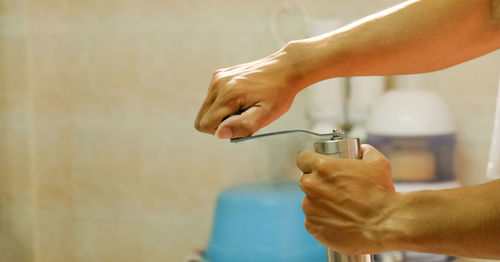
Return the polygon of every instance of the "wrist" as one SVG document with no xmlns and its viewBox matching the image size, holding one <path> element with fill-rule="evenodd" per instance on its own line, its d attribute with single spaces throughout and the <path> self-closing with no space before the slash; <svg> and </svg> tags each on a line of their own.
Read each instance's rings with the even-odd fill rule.
<svg viewBox="0 0 500 262">
<path fill-rule="evenodd" d="M 377 241 L 380 246 L 381 252 L 385 251 L 402 250 L 411 250 L 414 245 L 416 235 L 418 234 L 418 227 L 415 223 L 419 221 L 418 214 L 418 209 L 415 205 L 418 201 L 414 193 L 394 193 L 387 202 L 387 205 L 380 213 L 376 220 L 374 222 L 375 241 Z"/>
<path fill-rule="evenodd" d="M 330 59 L 332 55 L 327 53 L 326 47 L 322 46 L 321 41 L 317 41 L 309 39 L 302 40 L 298 40 L 287 43 L 280 51 L 285 53 L 287 62 L 290 67 L 290 72 L 293 72 L 292 78 L 297 89 L 299 91 L 317 82 L 336 76 L 332 74 L 331 66 L 328 65 L 327 61 L 335 61 Z"/>
<path fill-rule="evenodd" d="M 382 238 L 385 250 L 408 250 L 420 252 L 435 253 L 449 249 L 445 247 L 444 235 L 443 231 L 447 228 L 454 228 L 453 221 L 445 219 L 453 210 L 451 203 L 453 198 L 448 196 L 440 191 L 424 190 L 407 193 L 397 193 L 386 212 L 381 226 L 385 231 L 385 236 Z M 448 221 L 448 224 L 443 224 L 444 221 Z"/>
</svg>

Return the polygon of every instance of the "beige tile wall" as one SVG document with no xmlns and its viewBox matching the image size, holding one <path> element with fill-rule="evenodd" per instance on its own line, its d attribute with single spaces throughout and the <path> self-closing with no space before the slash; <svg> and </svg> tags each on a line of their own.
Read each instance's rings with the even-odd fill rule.
<svg viewBox="0 0 500 262">
<path fill-rule="evenodd" d="M 149 0 L 143 1 L 1 0 L 0 5 L 0 251 L 3 261 L 63 262 L 74 261 L 179 261 L 191 251 L 206 246 L 209 236 L 215 197 L 225 187 L 239 182 L 272 179 L 279 177 L 295 178 L 294 157 L 305 145 L 293 137 L 235 145 L 196 132 L 192 126 L 198 108 L 204 97 L 211 73 L 218 68 L 259 58 L 272 52 L 279 46 L 272 40 L 269 29 L 269 17 L 280 1 L 200 1 Z M 457 116 L 460 133 L 460 178 L 467 184 L 482 182 L 490 134 L 500 57 L 498 52 L 488 57 L 428 76 L 428 86 L 435 86 L 450 104 Z M 316 17 L 344 16 L 347 21 L 398 2 L 397 0 L 311 1 L 297 1 L 309 15 Z M 289 113 L 267 129 L 273 130 L 308 126 L 305 111 L 306 94 L 301 94 Z"/>
</svg>

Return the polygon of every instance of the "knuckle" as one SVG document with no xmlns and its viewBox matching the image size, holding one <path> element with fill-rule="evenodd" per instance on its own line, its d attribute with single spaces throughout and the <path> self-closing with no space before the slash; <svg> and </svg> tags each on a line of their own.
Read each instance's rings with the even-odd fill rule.
<svg viewBox="0 0 500 262">
<path fill-rule="evenodd" d="M 209 88 L 209 92 L 216 92 L 219 87 L 221 83 L 221 82 L 220 78 L 213 78 L 210 84 Z"/>
<path fill-rule="evenodd" d="M 209 87 L 209 91 L 213 91 L 212 92 L 216 90 L 225 83 L 224 78 L 224 77 L 221 73 L 221 71 L 217 71 L 212 75 L 212 79 Z"/>
<path fill-rule="evenodd" d="M 302 209 L 304 213 L 306 216 L 310 214 L 311 208 L 311 204 L 309 200 L 308 201 L 307 197 L 304 197 L 302 201 Z"/>
<path fill-rule="evenodd" d="M 251 135 L 256 132 L 257 128 L 256 123 L 253 122 L 246 118 L 242 118 L 237 127 L 242 135 L 247 136 Z"/>
<path fill-rule="evenodd" d="M 316 185 L 314 181 L 311 181 L 313 180 L 309 178 L 309 175 L 303 175 L 301 178 L 300 182 L 299 180 L 300 186 L 305 193 L 309 193 L 315 191 L 317 186 Z"/>
<path fill-rule="evenodd" d="M 313 201 L 309 200 L 309 198 L 308 197 L 304 197 L 302 203 L 302 209 L 306 217 L 313 216 L 317 216 L 321 214 L 320 210 L 318 208 L 314 203 Z"/>
<path fill-rule="evenodd" d="M 323 158 L 319 158 L 319 157 L 315 159 L 313 164 L 316 168 L 317 171 L 321 174 L 326 174 L 330 172 L 331 166 L 327 160 Z"/>
<path fill-rule="evenodd" d="M 208 120 L 204 119 L 202 119 L 202 121 L 201 119 L 197 125 L 197 130 L 204 132 L 206 132 L 210 131 L 210 124 Z"/>
<path fill-rule="evenodd" d="M 242 97 L 244 97 L 244 94 L 240 95 L 241 94 L 235 94 L 235 92 L 234 91 L 229 89 L 230 90 L 226 90 L 223 101 L 224 101 L 227 106 L 235 110 L 241 111 L 240 110 L 244 103 Z"/>
<path fill-rule="evenodd" d="M 311 222 L 311 221 L 306 218 L 304 224 L 306 230 L 311 234 L 315 234 L 317 231 L 316 226 L 312 223 Z"/>
<path fill-rule="evenodd" d="M 198 119 L 196 122 L 195 120 L 194 127 L 195 129 L 199 131 L 203 131 L 201 129 L 200 121 Z"/>
<path fill-rule="evenodd" d="M 212 75 L 212 79 L 217 79 L 224 70 L 225 69 L 220 68 L 220 69 L 215 70 Z"/>
</svg>

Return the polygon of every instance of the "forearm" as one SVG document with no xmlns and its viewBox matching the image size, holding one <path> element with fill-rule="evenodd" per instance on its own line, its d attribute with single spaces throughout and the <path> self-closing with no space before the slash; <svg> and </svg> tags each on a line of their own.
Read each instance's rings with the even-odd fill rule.
<svg viewBox="0 0 500 262">
<path fill-rule="evenodd" d="M 385 210 L 383 222 L 379 224 L 380 232 L 384 232 L 386 244 L 389 249 L 409 250 L 432 253 L 438 253 L 459 256 L 482 258 L 500 258 L 500 179 L 489 183 L 476 186 L 449 190 L 433 191 L 422 191 L 404 194 L 399 194 L 391 207 Z"/>
<path fill-rule="evenodd" d="M 500 48 L 500 0 L 412 0 L 363 19 L 333 32 L 315 37 L 290 43 L 288 48 L 291 54 L 296 56 L 296 68 L 302 78 L 302 87 L 324 79 L 341 76 L 386 75 L 420 73 L 438 70 L 469 60 Z"/>
</svg>

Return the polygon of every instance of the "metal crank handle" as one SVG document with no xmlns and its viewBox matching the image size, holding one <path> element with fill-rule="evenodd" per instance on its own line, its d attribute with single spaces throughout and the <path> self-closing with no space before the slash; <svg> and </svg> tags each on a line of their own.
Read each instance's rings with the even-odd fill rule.
<svg viewBox="0 0 500 262">
<path fill-rule="evenodd" d="M 306 130 L 300 129 L 295 129 L 291 130 L 287 130 L 281 131 L 262 134 L 251 136 L 245 137 L 231 138 L 230 141 L 232 143 L 236 143 L 254 139 L 262 138 L 272 136 L 285 134 L 296 133 L 305 133 L 311 135 L 322 137 L 331 137 L 331 139 L 342 138 L 344 134 L 343 132 L 340 132 L 334 129 L 332 132 L 328 133 L 318 133 Z"/>
</svg>

